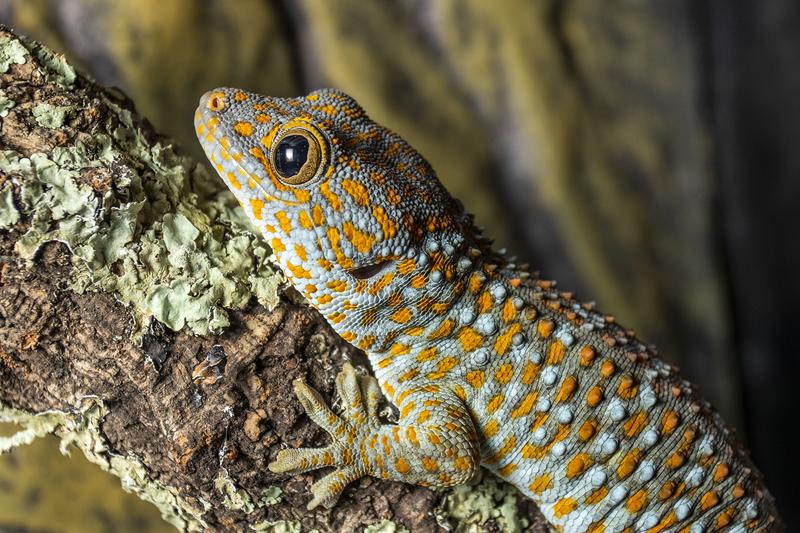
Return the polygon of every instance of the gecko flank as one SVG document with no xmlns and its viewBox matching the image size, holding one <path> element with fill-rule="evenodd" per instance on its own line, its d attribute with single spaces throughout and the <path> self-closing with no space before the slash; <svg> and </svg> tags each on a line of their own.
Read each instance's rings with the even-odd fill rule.
<svg viewBox="0 0 800 533">
<path fill-rule="evenodd" d="M 268 243 L 286 276 L 344 339 L 367 352 L 376 379 L 358 375 L 348 364 L 336 380 L 345 411 L 338 416 L 300 379 L 294 389 L 310 417 L 330 434 L 333 444 L 323 449 L 281 450 L 270 470 L 297 473 L 331 466 L 334 470 L 314 485 L 311 506 L 333 505 L 346 484 L 366 475 L 424 485 L 448 486 L 466 482 L 484 465 L 537 503 L 547 519 L 562 532 L 780 530 L 774 503 L 746 454 L 714 411 L 677 372 L 616 322 L 493 251 L 461 206 L 446 191 L 427 162 L 401 138 L 370 120 L 354 100 L 339 91 L 321 90 L 299 98 L 271 98 L 235 89 L 217 89 L 203 96 L 195 116 L 196 132 L 211 162 Z M 398 424 L 382 424 L 376 413 L 381 390 L 400 413 Z"/>
</svg>

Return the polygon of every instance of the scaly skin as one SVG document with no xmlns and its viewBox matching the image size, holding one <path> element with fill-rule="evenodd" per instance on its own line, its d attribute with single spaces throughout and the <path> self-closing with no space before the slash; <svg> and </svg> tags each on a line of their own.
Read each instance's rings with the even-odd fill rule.
<svg viewBox="0 0 800 533">
<path fill-rule="evenodd" d="M 426 161 L 398 136 L 371 121 L 353 99 L 335 90 L 321 90 L 300 98 L 271 98 L 234 89 L 218 89 L 203 96 L 195 117 L 196 132 L 211 162 L 269 244 L 288 279 L 348 342 L 366 351 L 377 380 L 357 375 L 348 364 L 336 381 L 346 412 L 337 416 L 301 379 L 295 382 L 296 392 L 310 417 L 332 435 L 332 445 L 322 449 L 282 450 L 270 470 L 296 473 L 331 466 L 335 470 L 314 485 L 310 506 L 332 506 L 347 483 L 366 475 L 424 485 L 448 486 L 466 482 L 484 465 L 537 503 L 547 519 L 561 531 L 733 531 L 781 529 L 773 501 L 748 457 L 713 410 L 677 372 L 614 321 L 491 250 L 460 205 L 445 190 Z M 400 412 L 398 424 L 384 424 L 377 418 L 378 386 Z M 286 162 L 293 153 L 299 163 Z"/>
</svg>

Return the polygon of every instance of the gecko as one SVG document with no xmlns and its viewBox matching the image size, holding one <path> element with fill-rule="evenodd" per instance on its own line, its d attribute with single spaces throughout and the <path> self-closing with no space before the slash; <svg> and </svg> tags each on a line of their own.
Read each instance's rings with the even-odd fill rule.
<svg viewBox="0 0 800 533">
<path fill-rule="evenodd" d="M 484 466 L 534 501 L 550 524 L 561 532 L 625 532 L 780 531 L 782 527 L 772 497 L 744 449 L 708 402 L 650 347 L 614 320 L 494 248 L 459 201 L 450 196 L 427 161 L 398 135 L 371 120 L 355 100 L 341 91 L 325 88 L 297 98 L 270 97 L 234 88 L 217 88 L 202 96 L 194 118 L 196 133 L 209 160 L 269 246 L 288 281 L 317 309 L 342 339 L 365 352 L 375 377 L 360 374 L 347 362 L 335 381 L 343 412 L 337 413 L 300 377 L 293 382 L 294 391 L 310 419 L 330 434 L 331 444 L 322 448 L 281 449 L 268 468 L 276 473 L 301 473 L 327 467 L 333 470 L 312 485 L 309 508 L 333 506 L 347 484 L 365 476 L 443 488 L 468 482 Z M 398 410 L 397 423 L 383 422 L 377 411 L 382 395 Z"/>
</svg>

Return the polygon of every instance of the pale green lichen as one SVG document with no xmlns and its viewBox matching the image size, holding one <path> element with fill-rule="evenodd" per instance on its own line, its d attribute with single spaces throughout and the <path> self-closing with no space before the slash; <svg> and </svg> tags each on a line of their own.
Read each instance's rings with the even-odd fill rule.
<svg viewBox="0 0 800 533">
<path fill-rule="evenodd" d="M 14 225 L 19 219 L 19 213 L 14 205 L 13 192 L 13 188 L 10 183 L 5 183 L 0 189 L 0 228 L 7 228 Z"/>
<path fill-rule="evenodd" d="M 250 526 L 253 531 L 271 533 L 299 533 L 303 530 L 299 521 L 291 521 L 281 520 L 272 522 L 266 521 L 259 522 Z M 314 533 L 317 531 L 312 529 L 309 533 Z"/>
<path fill-rule="evenodd" d="M 22 44 L 22 43 L 15 39 L 11 39 L 6 36 L 0 36 L 0 74 L 7 72 L 12 64 L 25 64 L 27 57 L 27 50 Z"/>
<path fill-rule="evenodd" d="M 6 117 L 8 115 L 8 111 L 16 105 L 14 101 L 7 97 L 4 91 L 0 88 L 0 118 Z"/>
<path fill-rule="evenodd" d="M 49 154 L 37 153 L 25 158 L 12 151 L 0 151 L 0 171 L 18 176 L 21 204 L 18 209 L 29 221 L 27 232 L 17 241 L 16 253 L 31 261 L 44 242 L 61 241 L 71 248 L 74 268 L 70 286 L 77 291 L 101 290 L 115 293 L 120 300 L 130 306 L 137 327 L 134 333 L 139 335 L 151 316 L 177 331 L 186 326 L 199 335 L 218 331 L 229 324 L 226 309 L 244 307 L 253 296 L 269 309 L 278 303 L 278 288 L 283 278 L 270 266 L 270 249 L 251 232 L 250 225 L 222 184 L 186 157 L 177 155 L 169 144 L 150 144 L 135 125 L 130 111 L 109 100 L 105 102 L 116 118 L 108 120 L 105 130 L 94 134 L 91 145 L 78 143 L 74 146 L 56 148 Z M 50 78 L 64 85 L 74 82 L 74 71 L 62 59 L 36 44 L 27 48 L 46 63 Z M 73 110 L 40 104 L 33 112 L 41 126 L 60 128 Z M 91 184 L 98 179 L 106 179 L 106 186 L 96 191 Z M 15 213 L 4 207 L 5 220 L 12 220 Z"/>
<path fill-rule="evenodd" d="M 481 475 L 470 484 L 457 486 L 447 491 L 437 517 L 442 524 L 449 524 L 455 533 L 476 533 L 483 530 L 482 525 L 491 519 L 497 522 L 505 532 L 514 533 L 525 531 L 529 524 L 527 518 L 520 516 L 518 510 L 517 502 L 519 495 L 516 489 L 509 485 L 501 482 L 482 470 Z"/>
<path fill-rule="evenodd" d="M 385 519 L 375 524 L 369 525 L 364 528 L 364 533 L 409 533 L 409 530 L 401 525 L 399 525 L 392 521 Z"/>
<path fill-rule="evenodd" d="M 214 481 L 214 485 L 217 490 L 223 497 L 223 505 L 229 509 L 238 510 L 248 514 L 254 511 L 257 507 L 253 502 L 252 498 L 247 491 L 237 486 L 230 476 L 226 469 L 222 468 L 219 472 L 217 477 Z"/>
<path fill-rule="evenodd" d="M 65 123 L 67 118 L 73 115 L 76 110 L 76 106 L 57 106 L 45 103 L 41 103 L 33 107 L 32 113 L 36 121 L 40 126 L 51 129 L 61 128 Z"/>
<path fill-rule="evenodd" d="M 259 502 L 259 506 L 269 506 L 274 505 L 281 502 L 281 497 L 283 492 L 281 488 L 277 486 L 269 486 L 262 490 L 262 496 Z"/>
<path fill-rule="evenodd" d="M 8 407 L 0 403 L 0 422 L 12 423 L 20 426 L 20 430 L 8 437 L 0 437 L 0 454 L 17 446 L 30 443 L 35 439 L 52 433 L 60 439 L 60 451 L 68 455 L 71 449 L 78 449 L 92 462 L 121 479 L 123 488 L 144 500 L 153 503 L 161 512 L 164 520 L 185 531 L 198 531 L 208 527 L 201 517 L 210 505 L 201 501 L 202 510 L 182 498 L 174 488 L 162 485 L 149 479 L 144 465 L 135 456 L 124 456 L 110 451 L 108 443 L 100 430 L 101 421 L 108 411 L 102 401 L 93 396 L 84 398 L 80 405 L 69 411 L 52 410 L 36 414 Z"/>
</svg>

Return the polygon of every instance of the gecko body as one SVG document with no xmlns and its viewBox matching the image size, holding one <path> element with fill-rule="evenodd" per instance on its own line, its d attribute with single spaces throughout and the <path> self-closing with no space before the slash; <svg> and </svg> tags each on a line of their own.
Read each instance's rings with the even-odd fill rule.
<svg viewBox="0 0 800 533">
<path fill-rule="evenodd" d="M 300 379 L 294 389 L 310 417 L 331 435 L 332 445 L 321 449 L 282 450 L 269 469 L 278 472 L 302 472 L 330 466 L 335 469 L 313 486 L 310 506 L 333 505 L 346 484 L 366 475 L 424 485 L 448 486 L 468 481 L 483 465 L 533 499 L 553 526 L 566 532 L 661 531 L 682 532 L 779 530 L 775 504 L 744 451 L 714 411 L 675 370 L 615 321 L 492 250 L 458 202 L 448 194 L 427 162 L 398 136 L 372 121 L 352 98 L 336 90 L 320 90 L 300 98 L 274 98 L 225 87 L 203 95 L 195 117 L 196 132 L 209 159 L 270 246 L 284 274 L 345 340 L 366 351 L 376 379 L 360 376 L 348 364 L 336 380 L 345 413 L 337 415 Z M 380 392 L 400 411 L 397 424 L 383 424 L 376 415 Z"/>
</svg>

